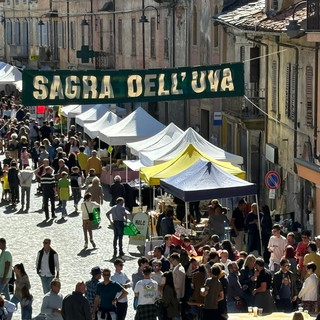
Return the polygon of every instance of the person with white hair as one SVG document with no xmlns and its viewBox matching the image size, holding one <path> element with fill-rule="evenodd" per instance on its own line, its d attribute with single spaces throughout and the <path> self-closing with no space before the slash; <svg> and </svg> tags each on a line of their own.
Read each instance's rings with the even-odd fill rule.
<svg viewBox="0 0 320 320">
<path fill-rule="evenodd" d="M 25 209 L 27 213 L 30 207 L 30 195 L 31 187 L 33 176 L 33 171 L 29 165 L 25 169 L 21 170 L 18 174 L 19 179 L 21 188 L 21 211 L 25 210 L 24 209 L 25 201 L 26 199 L 26 207 Z"/>
<path fill-rule="evenodd" d="M 116 199 L 120 197 L 125 198 L 126 194 L 125 188 L 121 182 L 121 177 L 118 175 L 117 174 L 114 178 L 114 182 L 111 186 L 109 192 L 111 194 L 112 198 L 110 204 L 110 206 L 114 206 L 116 203 Z"/>
</svg>

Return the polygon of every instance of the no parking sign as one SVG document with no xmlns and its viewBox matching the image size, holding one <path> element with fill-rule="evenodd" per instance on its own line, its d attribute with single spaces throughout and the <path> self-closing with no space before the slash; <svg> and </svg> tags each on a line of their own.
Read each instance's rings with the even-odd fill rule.
<svg viewBox="0 0 320 320">
<path fill-rule="evenodd" d="M 265 182 L 266 186 L 270 189 L 278 189 L 280 187 L 281 183 L 281 178 L 279 174 L 275 171 L 270 171 L 266 174 L 265 178 Z"/>
</svg>

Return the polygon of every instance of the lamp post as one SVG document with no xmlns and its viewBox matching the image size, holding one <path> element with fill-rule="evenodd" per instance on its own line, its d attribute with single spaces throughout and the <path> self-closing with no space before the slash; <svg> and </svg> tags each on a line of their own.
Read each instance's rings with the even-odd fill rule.
<svg viewBox="0 0 320 320">
<path fill-rule="evenodd" d="M 307 3 L 307 1 L 303 0 L 295 5 L 292 16 L 292 19 L 289 20 L 289 24 L 287 25 L 286 26 L 286 31 L 289 37 L 292 38 L 296 38 L 300 36 L 300 35 L 304 33 L 304 30 L 302 29 L 300 24 L 298 24 L 298 20 L 295 19 L 295 14 L 298 8 L 299 7 Z"/>
<path fill-rule="evenodd" d="M 142 42 L 143 60 L 143 69 L 145 69 L 145 23 L 148 23 L 149 21 L 145 15 L 145 10 L 150 9 L 156 10 L 157 16 L 157 29 L 158 29 L 160 22 L 160 15 L 157 8 L 155 6 L 149 5 L 145 7 L 144 6 L 144 0 L 142 0 L 142 15 L 139 21 L 141 24 L 142 22 Z"/>
</svg>

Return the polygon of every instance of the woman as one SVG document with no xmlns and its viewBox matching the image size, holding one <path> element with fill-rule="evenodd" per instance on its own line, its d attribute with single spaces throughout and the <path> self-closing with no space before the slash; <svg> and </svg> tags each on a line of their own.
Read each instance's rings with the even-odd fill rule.
<svg viewBox="0 0 320 320">
<path fill-rule="evenodd" d="M 177 298 L 175 289 L 174 287 L 172 271 L 168 271 L 163 274 L 164 283 L 162 303 L 163 303 L 164 311 L 163 320 L 173 320 L 178 319 L 180 318 L 179 307 L 179 302 Z"/>
<path fill-rule="evenodd" d="M 237 259 L 239 254 L 236 250 L 232 245 L 231 241 L 229 240 L 223 240 L 221 244 L 221 249 L 223 250 L 227 250 L 228 252 L 228 258 L 232 261 L 238 260 Z"/>
<path fill-rule="evenodd" d="M 14 270 L 15 278 L 15 288 L 13 297 L 11 298 L 11 302 L 12 302 L 17 306 L 23 297 L 22 289 L 25 287 L 29 289 L 31 288 L 30 282 L 28 276 L 25 271 L 24 266 L 21 262 L 20 264 L 16 264 L 13 269 Z"/>
<path fill-rule="evenodd" d="M 88 234 L 89 232 L 90 241 L 94 249 L 96 246 L 93 240 L 92 227 L 92 219 L 90 219 L 94 209 L 99 208 L 99 204 L 93 201 L 92 200 L 92 194 L 87 192 L 84 196 L 84 199 L 81 205 L 82 219 L 83 223 L 84 241 L 85 239 L 84 249 L 88 249 Z"/>
<path fill-rule="evenodd" d="M 75 154 L 79 153 L 79 149 L 80 143 L 79 145 L 79 140 L 75 139 L 74 139 L 72 140 L 71 141 L 70 145 L 69 156 L 71 153 L 75 153 Z"/>
<path fill-rule="evenodd" d="M 11 139 L 9 140 L 7 150 L 10 151 L 10 155 L 13 159 L 17 161 L 18 159 L 18 142 L 17 137 L 19 136 L 15 133 L 11 134 Z"/>
<path fill-rule="evenodd" d="M 241 285 L 244 292 L 244 298 L 246 301 L 248 306 L 253 306 L 254 302 L 254 297 L 252 294 L 255 284 L 255 272 L 254 268 L 256 260 L 255 256 L 253 254 L 249 254 L 245 260 L 243 268 L 240 270 L 240 274 L 239 279 Z"/>
<path fill-rule="evenodd" d="M 222 214 L 222 207 L 219 205 L 214 206 L 216 207 L 210 208 L 209 209 L 209 222 L 208 220 L 209 231 L 210 235 L 217 234 L 221 240 L 225 239 L 225 223 L 229 224 L 229 221 L 226 215 Z"/>
<path fill-rule="evenodd" d="M 45 138 L 44 140 L 43 138 L 43 144 L 45 148 L 46 152 L 47 151 L 49 155 L 50 164 L 52 162 L 53 158 L 53 150 L 50 142 L 49 139 Z"/>
<path fill-rule="evenodd" d="M 94 201 L 102 205 L 103 203 L 103 193 L 102 188 L 100 183 L 100 179 L 98 177 L 94 177 L 92 181 L 92 184 L 90 184 L 86 192 L 92 194 L 92 201 Z"/>
<path fill-rule="evenodd" d="M 268 243 L 271 236 L 272 225 L 272 221 L 269 207 L 266 205 L 262 207 L 262 211 L 261 226 L 261 232 L 263 252 L 263 257 L 266 263 L 269 263 L 270 255 L 270 253 L 268 249 Z"/>
<path fill-rule="evenodd" d="M 270 291 L 272 281 L 272 277 L 271 272 L 264 267 L 266 262 L 261 258 L 257 258 L 255 264 L 256 272 L 255 277 L 256 275 L 256 288 L 251 293 L 255 296 L 255 306 L 259 308 L 263 308 L 263 313 L 272 313 L 274 310 L 274 301 Z"/>
</svg>

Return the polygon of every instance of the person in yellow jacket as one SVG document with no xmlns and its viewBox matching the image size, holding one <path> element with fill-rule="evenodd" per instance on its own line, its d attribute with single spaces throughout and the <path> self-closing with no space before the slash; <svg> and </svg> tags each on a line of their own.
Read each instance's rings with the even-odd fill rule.
<svg viewBox="0 0 320 320">
<path fill-rule="evenodd" d="M 84 146 L 80 146 L 79 148 L 79 152 L 77 156 L 78 163 L 82 172 L 85 178 L 87 176 L 88 172 L 87 170 L 86 172 L 86 167 L 89 157 L 88 155 L 84 153 L 85 148 Z"/>
<path fill-rule="evenodd" d="M 95 169 L 95 173 L 99 178 L 102 172 L 102 165 L 101 161 L 99 157 L 97 157 L 97 151 L 95 150 L 92 151 L 92 156 L 88 159 L 86 167 L 86 172 L 90 172 L 88 171 L 92 168 Z"/>
</svg>

